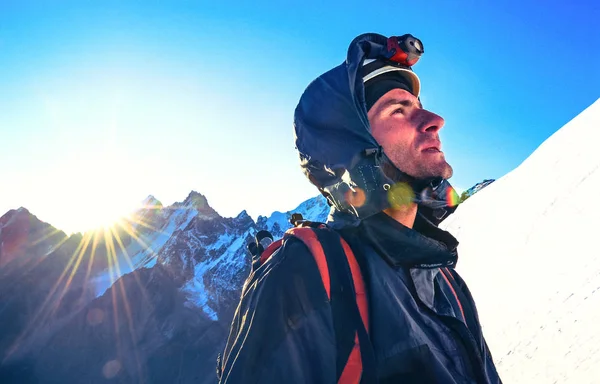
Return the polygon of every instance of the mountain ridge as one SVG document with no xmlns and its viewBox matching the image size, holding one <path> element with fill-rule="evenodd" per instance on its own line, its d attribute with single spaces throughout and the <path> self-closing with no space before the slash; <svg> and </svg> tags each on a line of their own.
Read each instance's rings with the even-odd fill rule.
<svg viewBox="0 0 600 384">
<path fill-rule="evenodd" d="M 0 295 L 9 295 L 13 299 L 0 310 L 0 323 L 6 325 L 3 330 L 7 336 L 0 344 L 0 377 L 15 383 L 29 374 L 39 377 L 56 376 L 67 382 L 83 379 L 90 382 L 103 382 L 111 377 L 126 382 L 144 377 L 170 377 L 169 368 L 150 364 L 160 355 L 169 360 L 174 354 L 191 363 L 179 374 L 184 382 L 194 376 L 194 382 L 213 382 L 216 356 L 223 344 L 239 297 L 241 287 L 250 270 L 250 259 L 245 246 L 261 228 L 280 233 L 292 225 L 281 219 L 287 214 L 278 212 L 275 218 L 262 216 L 262 224 L 255 222 L 244 210 L 235 217 L 221 217 L 208 203 L 206 197 L 192 190 L 184 201 L 165 207 L 151 194 L 144 200 L 142 207 L 116 229 L 65 235 L 53 250 L 44 256 L 37 248 L 26 247 L 22 250 L 32 262 L 16 265 L 12 259 L 9 267 L 0 268 Z M 20 229 L 20 244 L 31 245 L 38 226 L 60 232 L 47 224 L 29 218 L 30 212 L 22 210 L 23 222 L 33 221 L 36 225 L 13 227 L 15 211 L 0 218 L 1 223 L 12 223 L 10 227 L 0 225 L 0 234 L 13 234 Z M 324 198 L 316 197 L 298 206 L 304 216 L 324 222 L 329 209 Z M 133 361 L 131 355 L 112 347 L 115 340 L 121 340 L 125 349 L 140 354 Z M 74 353 L 58 352 L 52 345 L 59 345 Z M 80 372 L 83 364 L 94 368 L 92 373 Z M 58 357 L 64 363 L 57 369 Z M 100 330 L 103 337 L 98 339 L 97 334 Z M 190 337 L 197 340 L 189 345 Z"/>
</svg>

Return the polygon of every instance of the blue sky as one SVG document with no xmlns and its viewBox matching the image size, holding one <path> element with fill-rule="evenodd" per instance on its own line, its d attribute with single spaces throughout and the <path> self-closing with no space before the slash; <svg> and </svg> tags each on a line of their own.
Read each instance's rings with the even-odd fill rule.
<svg viewBox="0 0 600 384">
<path fill-rule="evenodd" d="M 463 189 L 486 178 L 499 178 L 514 169 L 549 136 L 600 97 L 600 7 L 597 2 L 520 1 L 490 2 L 470 1 L 442 2 L 307 2 L 121 1 L 37 2 L 0 0 L 0 213 L 23 205 L 43 220 L 69 232 L 88 229 L 131 209 L 150 193 L 166 204 L 183 200 L 192 189 L 207 195 L 210 204 L 223 216 L 235 216 L 245 208 L 252 216 L 290 209 L 317 193 L 300 172 L 292 137 L 292 115 L 299 97 L 311 80 L 344 60 L 348 44 L 358 33 L 377 32 L 386 35 L 414 34 L 423 41 L 426 53 L 414 69 L 421 76 L 423 105 L 447 119 L 441 134 L 447 159 L 456 171 L 450 182 Z"/>
</svg>

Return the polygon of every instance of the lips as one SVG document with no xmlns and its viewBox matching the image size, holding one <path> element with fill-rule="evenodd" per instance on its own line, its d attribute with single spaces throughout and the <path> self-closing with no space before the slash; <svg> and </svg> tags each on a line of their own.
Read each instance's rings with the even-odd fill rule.
<svg viewBox="0 0 600 384">
<path fill-rule="evenodd" d="M 441 152 L 441 143 L 439 142 L 429 142 L 422 146 L 422 152 Z"/>
</svg>

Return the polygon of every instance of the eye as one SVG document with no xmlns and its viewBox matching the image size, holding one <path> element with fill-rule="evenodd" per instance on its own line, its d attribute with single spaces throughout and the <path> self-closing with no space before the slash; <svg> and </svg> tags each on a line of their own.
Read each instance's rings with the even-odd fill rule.
<svg viewBox="0 0 600 384">
<path fill-rule="evenodd" d="M 404 113 L 404 109 L 402 108 L 397 108 L 399 109 L 395 109 L 393 112 L 393 114 L 402 114 Z"/>
</svg>

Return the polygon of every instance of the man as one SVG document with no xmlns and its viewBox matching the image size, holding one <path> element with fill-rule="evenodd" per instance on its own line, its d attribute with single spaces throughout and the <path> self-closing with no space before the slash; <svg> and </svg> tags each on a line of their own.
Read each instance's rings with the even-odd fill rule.
<svg viewBox="0 0 600 384">
<path fill-rule="evenodd" d="M 436 226 L 456 208 L 448 197 L 453 191 L 447 181 L 453 173 L 442 152 L 439 132 L 445 123 L 441 117 L 424 109 L 419 101 L 420 81 L 411 68 L 423 52 L 422 42 L 409 35 L 388 38 L 375 33 L 358 36 L 350 45 L 346 62 L 322 75 L 309 85 L 299 102 L 295 115 L 296 144 L 304 173 L 328 200 L 332 208 L 327 224 L 348 241 L 359 262 L 368 298 L 368 345 L 360 342 L 359 374 L 344 375 L 348 354 L 341 354 L 343 328 L 360 331 L 348 309 L 346 322 L 333 315 L 345 308 L 326 294 L 317 263 L 305 245 L 298 241 L 288 241 L 262 266 L 252 273 L 245 286 L 219 370 L 222 383 L 325 383 L 348 382 L 411 383 L 499 383 L 500 379 L 482 334 L 474 302 L 464 282 L 454 270 L 457 259 L 457 240 Z"/>
</svg>

